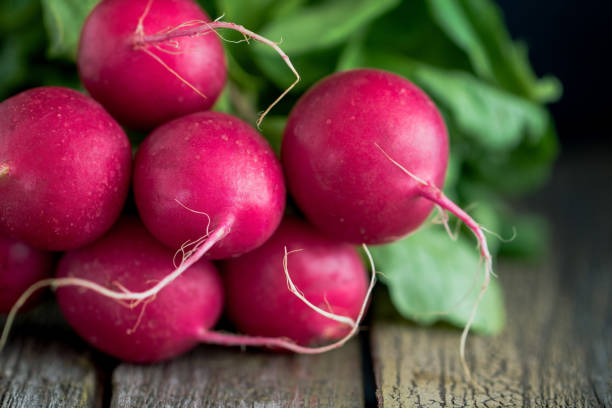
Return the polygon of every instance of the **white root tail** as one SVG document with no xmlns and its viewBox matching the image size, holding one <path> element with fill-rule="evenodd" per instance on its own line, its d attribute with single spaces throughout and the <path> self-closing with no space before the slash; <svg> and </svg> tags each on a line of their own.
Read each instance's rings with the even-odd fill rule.
<svg viewBox="0 0 612 408">
<path fill-rule="evenodd" d="M 183 37 L 192 37 L 205 35 L 212 32 L 219 36 L 222 40 L 226 40 L 216 31 L 219 29 L 228 29 L 237 31 L 243 35 L 247 44 L 249 37 L 272 48 L 276 53 L 280 55 L 284 62 L 295 76 L 294 82 L 287 87 L 266 109 L 259 117 L 256 124 L 259 129 L 264 118 L 270 111 L 286 94 L 290 92 L 301 79 L 299 74 L 286 54 L 276 43 L 238 24 L 216 20 L 209 22 L 202 20 L 193 20 L 182 23 L 176 26 L 151 35 L 145 35 L 144 30 L 144 21 L 151 8 L 153 0 L 149 0 L 142 15 L 139 19 L 134 35 L 134 45 L 136 49 L 142 50 L 154 59 L 172 74 L 202 97 L 207 98 L 204 94 L 175 71 L 171 68 L 160 58 L 148 48 L 151 47 L 155 48 L 162 52 L 167 52 L 175 55 L 177 51 L 168 51 L 161 48 L 159 44 L 170 43 L 171 48 L 178 49 L 178 44 L 172 39 Z"/>
<path fill-rule="evenodd" d="M 304 294 L 296 287 L 290 276 L 288 268 L 288 256 L 289 254 L 301 251 L 302 250 L 293 250 L 288 252 L 286 247 L 284 247 L 283 267 L 289 291 L 310 308 L 319 314 L 327 318 L 347 325 L 354 328 L 357 324 L 351 317 L 336 314 L 326 311 L 315 305 L 305 298 Z"/>
<path fill-rule="evenodd" d="M 431 201 L 443 209 L 454 215 L 462 221 L 475 235 L 480 249 L 481 259 L 484 260 L 484 280 L 480 290 L 472 308 L 470 315 L 461 335 L 460 344 L 460 359 L 466 375 L 471 382 L 476 384 L 473 378 L 465 357 L 465 348 L 468 333 L 474 321 L 479 304 L 490 282 L 491 275 L 493 274 L 492 265 L 492 260 L 482 228 L 473 218 L 443 194 L 441 190 L 431 183 L 419 177 L 411 172 L 390 156 L 377 144 L 377 143 L 373 143 L 390 162 L 396 166 L 406 174 L 419 183 L 419 191 L 421 196 Z"/>
<path fill-rule="evenodd" d="M 198 334 L 198 339 L 204 343 L 231 346 L 247 346 L 270 347 L 276 347 L 292 351 L 301 354 L 319 354 L 339 348 L 354 336 L 359 331 L 359 325 L 363 318 L 367 309 L 373 288 L 376 282 L 376 272 L 373 259 L 366 245 L 361 244 L 368 258 L 372 272 L 369 286 L 358 316 L 349 333 L 335 342 L 328 345 L 317 347 L 313 347 L 301 346 L 286 338 L 249 336 L 209 331 L 203 331 Z M 338 319 L 330 317 L 334 320 Z"/>
</svg>

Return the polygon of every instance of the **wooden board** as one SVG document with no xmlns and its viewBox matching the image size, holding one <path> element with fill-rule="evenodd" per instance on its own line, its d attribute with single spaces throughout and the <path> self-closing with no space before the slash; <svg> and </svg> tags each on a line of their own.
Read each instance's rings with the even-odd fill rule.
<svg viewBox="0 0 612 408">
<path fill-rule="evenodd" d="M 550 215 L 554 228 L 554 249 L 541 266 L 503 265 L 497 270 L 505 290 L 509 322 L 504 333 L 495 338 L 471 335 L 468 340 L 467 357 L 476 379 L 483 388 L 476 389 L 465 378 L 459 360 L 459 331 L 448 327 L 420 328 L 395 321 L 381 321 L 375 324 L 372 333 L 372 348 L 379 403 L 382 407 L 501 406 L 548 406 L 553 407 L 612 406 L 612 229 L 612 195 L 609 184 L 612 179 L 612 161 L 594 157 L 591 161 L 585 157 L 565 164 L 557 173 L 550 187 L 535 199 L 533 207 Z"/>
<path fill-rule="evenodd" d="M 352 340 L 342 348 L 323 355 L 299 356 L 252 350 L 243 352 L 239 350 L 208 346 L 202 346 L 185 356 L 167 363 L 148 366 L 122 364 L 114 371 L 112 407 L 136 407 L 140 408 L 167 407 L 285 407 L 289 406 L 324 407 L 363 407 L 363 395 L 361 351 L 358 340 Z"/>
<path fill-rule="evenodd" d="M 103 403 L 99 377 L 90 352 L 84 344 L 59 320 L 54 306 L 47 304 L 22 319 L 13 332 L 7 346 L 0 355 L 0 407 L 23 408 L 52 407 L 60 408 L 97 407 Z M 51 307 L 51 311 L 41 311 L 45 306 Z"/>
</svg>

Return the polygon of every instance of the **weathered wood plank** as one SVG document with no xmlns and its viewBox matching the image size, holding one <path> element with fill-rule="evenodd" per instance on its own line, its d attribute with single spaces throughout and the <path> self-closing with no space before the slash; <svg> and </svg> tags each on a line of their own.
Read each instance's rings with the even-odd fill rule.
<svg viewBox="0 0 612 408">
<path fill-rule="evenodd" d="M 202 346 L 185 356 L 170 362 L 149 366 L 122 364 L 114 371 L 112 407 L 136 407 L 140 408 L 183 407 L 187 408 L 216 407 L 362 407 L 364 397 L 362 379 L 361 353 L 358 340 L 352 340 L 340 349 L 323 355 L 300 356 L 252 350 L 242 352 L 236 349 Z"/>
<path fill-rule="evenodd" d="M 567 299 L 555 295 L 557 283 L 541 270 L 506 267 L 499 271 L 507 294 L 509 316 L 508 327 L 502 335 L 492 338 L 472 335 L 468 341 L 467 358 L 476 380 L 484 389 L 475 389 L 465 377 L 459 361 L 458 351 L 459 331 L 443 327 L 421 328 L 390 322 L 379 322 L 374 325 L 372 337 L 374 366 L 377 379 L 379 401 L 383 407 L 492 406 L 594 406 L 599 403 L 589 380 L 588 350 L 573 336 L 575 313 Z"/>
<path fill-rule="evenodd" d="M 600 188 L 609 183 L 612 167 L 609 154 L 589 154 L 575 161 L 566 162 L 557 172 L 549 188 L 537 197 L 535 206 L 550 216 L 555 227 L 555 249 L 542 267 L 503 264 L 497 271 L 505 289 L 508 313 L 508 325 L 504 333 L 494 339 L 472 335 L 468 340 L 467 357 L 476 379 L 483 389 L 477 391 L 465 378 L 458 357 L 459 331 L 447 327 L 418 328 L 409 324 L 387 321 L 376 322 L 372 332 L 372 347 L 379 402 L 383 407 L 494 406 L 528 406 L 573 407 L 610 405 L 612 401 L 612 252 L 612 220 L 609 215 L 612 204 L 612 191 Z"/>
<path fill-rule="evenodd" d="M 0 355 L 0 407 L 23 408 L 52 407 L 57 408 L 96 407 L 101 405 L 102 394 L 96 369 L 92 361 L 90 352 L 66 326 L 58 318 L 53 304 L 45 304 L 50 310 L 41 312 L 44 307 L 20 320 L 12 334 L 10 341 Z"/>
</svg>

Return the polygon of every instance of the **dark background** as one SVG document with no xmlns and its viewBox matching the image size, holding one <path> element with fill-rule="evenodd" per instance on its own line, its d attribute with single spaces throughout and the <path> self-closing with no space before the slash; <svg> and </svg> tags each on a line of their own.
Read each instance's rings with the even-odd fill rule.
<svg viewBox="0 0 612 408">
<path fill-rule="evenodd" d="M 565 0 L 497 0 L 503 11 L 508 28 L 513 38 L 528 44 L 530 59 L 538 76 L 552 74 L 558 77 L 563 85 L 564 92 L 560 101 L 550 106 L 554 116 L 562 146 L 562 157 L 575 151 L 601 147 L 612 148 L 608 128 L 611 115 L 610 81 L 608 77 L 611 71 L 610 60 L 612 32 L 611 3 L 605 0 L 589 0 L 585 1 Z"/>
</svg>

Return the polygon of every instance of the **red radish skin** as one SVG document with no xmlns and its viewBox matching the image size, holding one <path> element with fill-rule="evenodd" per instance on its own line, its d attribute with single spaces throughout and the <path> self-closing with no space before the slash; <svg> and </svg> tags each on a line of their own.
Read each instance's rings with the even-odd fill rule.
<svg viewBox="0 0 612 408">
<path fill-rule="evenodd" d="M 249 125 L 235 117 L 220 112 L 200 112 L 177 119 L 161 126 L 145 139 L 136 155 L 134 170 L 134 191 L 139 213 L 146 227 L 157 239 L 175 250 L 188 241 L 192 242 L 206 235 L 209 216 L 211 232 L 225 227 L 228 232 L 212 246 L 206 255 L 210 259 L 221 259 L 240 255 L 253 249 L 264 243 L 279 225 L 284 211 L 286 191 L 280 163 L 263 137 Z"/>
<path fill-rule="evenodd" d="M 163 32 L 182 23 L 195 20 L 210 22 L 209 18 L 193 0 L 104 0 L 97 5 L 85 21 L 80 38 L 78 57 L 78 66 L 81 78 L 87 90 L 120 122 L 133 128 L 150 129 L 173 118 L 212 107 L 226 82 L 226 65 L 222 46 L 218 37 L 213 33 L 200 36 L 175 38 L 157 48 L 153 44 L 145 49 L 138 45 L 136 30 L 142 17 L 143 35 Z M 162 61 L 162 65 L 150 54 Z M 172 71 L 183 79 L 179 79 Z"/>
<path fill-rule="evenodd" d="M 370 69 L 359 69 L 334 74 L 314 85 L 298 102 L 290 114 L 284 134 L 281 154 L 289 190 L 310 221 L 328 235 L 353 243 L 376 244 L 392 242 L 415 230 L 424 222 L 435 204 L 455 215 L 464 222 L 476 235 L 485 265 L 485 280 L 461 338 L 461 356 L 465 371 L 470 375 L 464 356 L 465 340 L 481 298 L 489 282 L 491 271 L 491 258 L 482 229 L 471 217 L 452 202 L 441 191 L 448 160 L 448 138 L 446 128 L 439 112 L 427 95 L 409 81 L 393 73 Z"/>
<path fill-rule="evenodd" d="M 49 252 L 39 250 L 27 245 L 22 242 L 16 241 L 0 236 L 0 313 L 4 314 L 8 313 L 21 294 L 31 285 L 37 281 L 51 276 L 53 269 L 54 254 Z"/>
<path fill-rule="evenodd" d="M 94 100 L 74 90 L 58 87 L 41 87 L 25 91 L 0 103 L 0 198 L 0 233 L 43 250 L 68 250 L 88 244 L 104 234 L 118 218 L 128 192 L 131 169 L 131 148 L 127 136 L 110 115 Z"/>
<path fill-rule="evenodd" d="M 277 44 L 237 24 L 210 19 L 193 0 L 103 0 L 90 14 L 84 24 L 79 43 L 78 63 L 80 75 L 85 86 L 95 99 L 99 100 L 119 121 L 133 128 L 150 129 L 171 119 L 212 107 L 226 82 L 226 66 L 223 51 L 216 30 L 227 29 L 238 31 L 247 39 L 251 38 L 268 46 L 278 53 L 295 76 L 295 81 L 258 117 L 257 126 L 276 103 L 286 95 L 301 79 L 288 57 Z"/>
<path fill-rule="evenodd" d="M 214 266 L 206 260 L 200 260 L 156 296 L 131 308 L 115 300 L 79 287 L 60 287 L 57 291 L 57 300 L 64 316 L 77 333 L 89 343 L 104 352 L 125 361 L 144 363 L 169 359 L 190 349 L 198 343 L 197 336 L 199 332 L 208 330 L 215 325 L 221 313 L 223 304 L 223 289 L 221 280 Z M 111 289 L 116 289 L 120 286 L 132 291 L 143 290 L 164 277 L 172 267 L 173 252 L 152 238 L 138 220 L 126 218 L 121 220 L 107 235 L 90 246 L 66 253 L 62 258 L 58 268 L 57 279 L 76 277 L 94 282 Z"/>
<path fill-rule="evenodd" d="M 319 308 L 337 315 L 349 317 L 352 322 L 356 320 L 367 293 L 368 279 L 359 255 L 353 246 L 329 238 L 304 221 L 289 217 L 284 220 L 276 232 L 263 246 L 240 257 L 223 261 L 220 266 L 226 291 L 228 315 L 241 332 L 255 336 L 286 337 L 301 345 L 309 346 L 344 337 L 352 329 L 349 325 L 333 320 L 314 311 L 288 290 L 283 264 L 284 247 L 289 251 L 301 250 L 288 255 L 288 267 L 293 283 L 308 301 Z"/>
<path fill-rule="evenodd" d="M 340 73 L 329 77 L 318 83 L 302 97 L 291 112 L 284 136 L 282 148 L 282 159 L 290 192 L 309 220 L 328 235 L 352 243 L 380 244 L 395 241 L 419 227 L 432 210 L 433 203 L 419 195 L 420 184 L 413 179 L 402 175 L 374 145 L 376 143 L 392 157 L 402 163 L 409 163 L 413 173 L 441 188 L 443 184 L 448 158 L 448 137 L 442 117 L 427 95 L 410 82 L 394 74 L 373 70 L 354 70 Z"/>
</svg>

